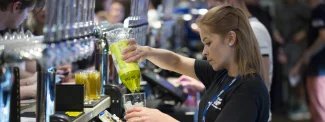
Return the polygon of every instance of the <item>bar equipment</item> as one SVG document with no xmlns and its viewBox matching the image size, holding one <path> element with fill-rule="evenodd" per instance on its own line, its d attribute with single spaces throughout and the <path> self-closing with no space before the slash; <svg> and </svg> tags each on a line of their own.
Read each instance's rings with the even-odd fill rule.
<svg viewBox="0 0 325 122">
<path fill-rule="evenodd" d="M 0 75 L 0 108 L 2 112 L 0 114 L 0 122 L 15 121 L 19 121 L 20 117 L 19 100 L 19 70 L 17 67 L 19 62 L 23 61 L 24 59 L 28 59 L 38 57 L 40 53 L 36 52 L 42 48 L 42 46 L 36 43 L 38 43 L 37 37 L 33 37 L 29 31 L 25 32 L 22 30 L 19 32 L 9 32 L 0 37 Z M 34 38 L 36 40 L 30 40 L 30 38 Z M 27 57 L 24 56 L 29 56 Z"/>
<path fill-rule="evenodd" d="M 55 70 L 48 70 L 52 67 L 55 67 L 61 65 L 71 63 L 91 56 L 94 50 L 96 38 L 92 35 L 92 31 L 94 27 L 93 21 L 94 15 L 95 0 L 48 0 L 46 3 L 46 12 L 49 13 L 47 16 L 44 29 L 44 38 L 43 43 L 47 47 L 41 51 L 42 57 L 37 59 L 39 63 L 38 90 L 37 107 L 37 121 L 44 121 L 48 122 L 50 115 L 54 114 L 55 84 L 55 77 L 52 77 Z"/>
<path fill-rule="evenodd" d="M 108 85 L 109 84 L 117 84 L 113 82 L 109 82 L 109 71 L 108 66 L 110 62 L 109 61 L 109 44 L 107 38 L 107 32 L 114 29 L 118 28 L 122 28 L 124 26 L 121 24 L 116 24 L 112 25 L 108 24 L 109 23 L 105 21 L 100 23 L 96 27 L 95 25 L 94 34 L 97 39 L 96 43 L 95 44 L 95 68 L 100 74 L 100 78 L 102 83 L 101 88 L 101 96 L 105 95 L 105 90 L 104 86 Z"/>
<path fill-rule="evenodd" d="M 48 122 L 50 115 L 54 114 L 55 84 L 55 67 L 60 65 L 74 62 L 86 58 L 92 54 L 94 50 L 95 39 L 92 33 L 94 26 L 93 17 L 94 19 L 94 10 L 95 0 L 48 0 L 45 6 L 47 14 L 44 30 L 44 36 L 35 37 L 34 38 L 30 32 L 8 33 L 1 37 L 0 44 L 1 58 L 2 69 L 16 62 L 27 60 L 36 60 L 38 63 L 37 110 L 36 121 Z M 1 99 L 4 99 L 4 86 L 9 87 L 11 86 L 10 82 L 1 79 Z M 9 76 L 5 71 L 1 76 Z M 1 109 L 7 109 L 2 103 Z"/>
<path fill-rule="evenodd" d="M 163 13 L 162 18 L 161 18 L 163 22 L 162 25 L 160 33 L 161 34 L 160 43 L 161 48 L 167 49 L 171 49 L 172 44 L 171 43 L 169 40 L 172 36 L 173 32 L 173 28 L 176 22 L 173 19 L 173 9 L 175 5 L 175 1 L 173 0 L 163 0 L 162 3 L 163 8 L 162 13 Z"/>
<path fill-rule="evenodd" d="M 16 86 L 19 86 L 19 71 L 17 67 L 3 66 L 5 67 L 1 67 L 0 78 L 1 79 L 0 86 L 0 110 L 2 111 L 0 114 L 0 122 L 19 121 L 20 121 L 19 114 L 20 110 L 19 107 L 19 87 Z M 18 102 L 17 100 L 18 98 Z"/>
<path fill-rule="evenodd" d="M 136 39 L 138 44 L 141 45 L 146 45 L 146 36 L 148 28 L 148 20 L 147 13 L 149 5 L 149 0 L 132 0 L 131 3 L 131 14 L 129 18 L 128 16 L 129 23 L 128 27 L 131 28 L 131 37 Z"/>
<path fill-rule="evenodd" d="M 2 78 L 13 80 L 12 79 L 13 75 L 9 69 L 15 62 L 19 62 L 27 60 L 36 60 L 38 64 L 37 95 L 36 117 L 36 121 L 45 122 L 49 122 L 51 115 L 55 114 L 54 106 L 55 92 L 55 76 L 56 70 L 54 67 L 70 63 L 87 58 L 96 50 L 96 70 L 99 70 L 101 82 L 101 94 L 103 95 L 109 91 L 104 91 L 104 86 L 109 84 L 108 77 L 108 54 L 109 45 L 107 39 L 107 32 L 114 29 L 122 27 L 122 25 L 105 25 L 103 22 L 95 26 L 94 17 L 95 0 L 47 0 L 45 5 L 46 13 L 47 13 L 45 25 L 43 31 L 45 36 L 33 36 L 30 32 L 20 31 L 21 32 L 8 33 L 0 37 L 0 51 L 1 57 L 0 62 L 2 72 L 0 74 L 1 78 L 0 83 L 1 84 L 0 91 L 0 104 L 1 110 L 10 110 L 7 106 L 10 101 L 6 103 L 3 102 L 8 95 L 4 95 L 4 91 L 11 91 L 11 82 Z M 145 36 L 147 25 L 146 12 L 148 8 L 148 0 L 133 0 L 133 18 L 131 24 L 135 31 L 131 31 L 134 38 L 141 41 L 139 44 L 145 45 Z M 9 114 L 3 111 L 0 115 L 0 122 L 5 121 L 2 116 L 6 116 Z M 135 7 L 138 6 L 142 6 L 145 5 L 145 7 Z M 118 104 L 120 99 L 116 99 Z"/>
</svg>

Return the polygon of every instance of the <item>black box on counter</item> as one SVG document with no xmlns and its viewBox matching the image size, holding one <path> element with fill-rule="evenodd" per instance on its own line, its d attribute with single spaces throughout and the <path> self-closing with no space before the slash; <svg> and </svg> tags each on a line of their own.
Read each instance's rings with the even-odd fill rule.
<svg viewBox="0 0 325 122">
<path fill-rule="evenodd" d="M 83 111 L 84 105 L 84 86 L 82 85 L 74 85 L 67 84 L 63 85 L 56 85 L 56 89 L 55 106 L 55 111 Z"/>
</svg>

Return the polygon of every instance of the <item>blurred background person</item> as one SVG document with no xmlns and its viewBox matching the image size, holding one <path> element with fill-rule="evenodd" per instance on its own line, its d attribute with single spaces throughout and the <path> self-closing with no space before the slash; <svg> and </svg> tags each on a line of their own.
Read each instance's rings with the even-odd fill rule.
<svg viewBox="0 0 325 122">
<path fill-rule="evenodd" d="M 21 78 L 20 83 L 20 95 L 21 99 L 32 99 L 36 98 L 37 82 L 37 62 L 34 60 L 27 60 L 22 63 L 23 64 L 20 68 L 19 66 L 21 72 L 20 77 Z M 25 30 L 31 31 L 33 35 L 38 36 L 42 35 L 43 33 L 43 28 L 45 24 L 45 14 L 44 1 L 40 0 L 35 3 L 35 4 L 29 13 L 26 13 L 27 21 L 25 22 L 23 27 L 27 27 L 27 29 Z M 62 65 L 64 66 L 59 66 L 57 69 L 57 78 L 60 78 L 61 82 L 65 82 L 69 80 L 69 79 L 68 75 L 64 75 L 62 74 L 67 74 L 71 71 L 71 67 L 68 65 Z"/>
<path fill-rule="evenodd" d="M 150 0 L 148 14 L 148 22 L 150 27 L 157 28 L 161 27 L 160 16 L 159 17 L 160 13 L 158 12 L 158 8 L 162 1 L 160 0 Z"/>
<path fill-rule="evenodd" d="M 260 0 L 244 0 L 246 4 L 248 11 L 262 23 L 263 23 L 269 32 L 272 33 L 272 22 L 273 20 L 270 12 L 270 8 L 267 6 L 261 6 Z"/>
<path fill-rule="evenodd" d="M 277 49 L 278 62 L 281 63 L 279 72 L 281 76 L 279 80 L 282 83 L 286 90 L 282 92 L 289 95 L 284 96 L 287 102 L 287 106 L 289 117 L 293 120 L 300 120 L 309 117 L 308 109 L 306 105 L 305 93 L 304 88 L 304 83 L 300 81 L 296 80 L 289 76 L 289 70 L 296 64 L 298 60 L 302 55 L 303 52 L 306 47 L 307 42 L 306 41 L 307 34 L 308 24 L 310 17 L 310 11 L 308 5 L 301 2 L 297 0 L 284 0 L 276 6 L 276 10 L 274 19 L 275 25 L 274 37 L 275 43 L 281 47 Z"/>
<path fill-rule="evenodd" d="M 35 8 L 31 11 L 27 20 L 27 21 L 26 25 L 29 30 L 36 36 L 42 35 L 43 33 L 43 28 L 45 24 L 45 10 L 44 3 L 39 3 L 37 4 L 36 4 Z"/>
<path fill-rule="evenodd" d="M 107 12 L 109 11 L 112 0 L 96 0 L 95 7 L 96 21 L 100 22 L 106 20 L 107 20 Z"/>
<path fill-rule="evenodd" d="M 123 4 L 122 3 L 122 2 L 115 0 L 114 1 L 113 0 L 107 16 L 107 20 L 111 23 L 114 24 L 123 22 L 123 21 L 125 17 L 125 8 Z"/>
<path fill-rule="evenodd" d="M 325 4 L 323 0 L 309 0 L 308 2 L 312 9 L 311 16 L 311 21 L 309 22 L 308 41 L 308 47 L 303 54 L 303 55 L 291 71 L 291 76 L 298 76 L 301 71 L 305 72 L 306 78 L 306 84 L 308 99 L 309 107 L 312 119 L 313 122 L 325 122 L 325 47 L 324 49 L 325 41 Z M 305 66 L 305 70 L 303 70 L 304 68 Z"/>
<path fill-rule="evenodd" d="M 117 0 L 96 0 L 97 3 L 96 4 L 97 9 L 96 10 L 96 16 L 99 22 L 102 21 L 106 20 L 107 21 L 111 24 L 121 23 L 126 17 L 126 11 L 125 6 L 123 1 Z"/>
</svg>

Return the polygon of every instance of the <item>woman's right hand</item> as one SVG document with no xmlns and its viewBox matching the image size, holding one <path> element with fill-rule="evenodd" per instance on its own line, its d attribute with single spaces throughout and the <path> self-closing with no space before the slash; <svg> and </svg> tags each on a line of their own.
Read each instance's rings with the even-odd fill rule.
<svg viewBox="0 0 325 122">
<path fill-rule="evenodd" d="M 128 47 L 127 48 L 123 50 L 123 60 L 125 60 L 127 62 L 134 62 L 145 59 L 148 54 L 149 47 L 147 46 L 143 46 L 137 45 L 136 41 L 134 39 L 130 39 L 128 43 Z"/>
</svg>

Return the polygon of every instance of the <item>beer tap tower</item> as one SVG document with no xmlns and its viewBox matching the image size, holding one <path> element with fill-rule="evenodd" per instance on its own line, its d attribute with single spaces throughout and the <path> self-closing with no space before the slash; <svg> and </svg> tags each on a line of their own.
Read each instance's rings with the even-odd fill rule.
<svg viewBox="0 0 325 122">
<path fill-rule="evenodd" d="M 60 65 L 74 62 L 86 58 L 92 54 L 94 50 L 94 44 L 96 39 L 92 34 L 94 27 L 94 14 L 95 0 L 47 0 L 46 5 L 46 12 L 48 13 L 46 17 L 46 24 L 44 28 L 44 36 L 37 37 L 33 37 L 32 34 L 23 32 L 19 33 L 9 33 L 0 38 L 1 64 L 1 69 L 0 77 L 1 75 L 0 100 L 0 106 L 3 112 L 1 113 L 0 120 L 2 122 L 7 122 L 8 114 L 10 117 L 10 109 L 8 105 L 10 106 L 10 95 L 5 94 L 11 91 L 13 80 L 17 80 L 19 76 L 15 75 L 11 65 L 12 64 L 26 60 L 36 60 L 38 64 L 37 91 L 36 122 L 49 122 L 50 115 L 54 114 L 55 86 L 55 67 Z M 15 83 L 19 84 L 19 81 Z"/>
<path fill-rule="evenodd" d="M 38 37 L 32 37 L 31 33 L 22 31 L 18 32 L 20 33 L 15 32 L 11 33 L 7 32 L 4 36 L 0 36 L 0 66 L 1 70 L 0 71 L 0 108 L 2 112 L 0 112 L 0 122 L 16 121 L 20 121 L 20 116 L 19 110 L 20 112 L 19 91 L 19 69 L 16 65 L 26 59 L 31 59 L 40 56 L 39 50 L 42 50 L 42 45 L 40 45 Z M 33 48 L 30 47 L 33 46 Z"/>
<path fill-rule="evenodd" d="M 122 25 L 107 25 L 100 23 L 100 25 L 95 25 L 94 19 L 95 15 L 94 11 L 95 7 L 95 0 L 46 0 L 45 7 L 47 14 L 44 29 L 44 36 L 34 36 L 29 32 L 10 33 L 0 38 L 0 55 L 1 53 L 0 66 L 1 69 L 0 74 L 0 107 L 2 112 L 0 114 L 0 122 L 7 122 L 8 114 L 10 117 L 10 104 L 10 95 L 5 94 L 12 90 L 13 81 L 19 85 L 19 74 L 17 75 L 18 70 L 11 67 L 13 63 L 28 60 L 36 60 L 38 65 L 36 112 L 36 122 L 50 122 L 50 116 L 55 113 L 54 107 L 55 95 L 55 72 L 56 74 L 55 67 L 84 59 L 92 55 L 95 50 L 96 52 L 96 69 L 100 71 L 102 84 L 102 95 L 107 92 L 104 91 L 104 86 L 109 84 L 108 79 L 108 43 L 105 33 L 113 29 L 122 27 Z M 149 0 L 132 0 L 132 5 L 130 23 L 128 27 L 134 29 L 132 30 L 133 38 L 137 39 L 139 44 L 144 45 L 146 38 L 146 33 L 148 25 L 146 13 L 148 9 Z"/>
<path fill-rule="evenodd" d="M 44 28 L 44 39 L 43 43 L 47 46 L 42 52 L 42 57 L 38 60 L 40 65 L 39 70 L 38 81 L 38 85 L 37 92 L 38 90 L 37 103 L 37 121 L 44 121 L 49 122 L 49 116 L 55 113 L 54 107 L 55 89 L 55 77 L 52 75 L 56 72 L 52 68 L 60 65 L 70 63 L 86 58 L 92 54 L 94 50 L 94 45 L 96 38 L 92 34 L 94 27 L 94 16 L 95 0 L 48 0 L 46 3 L 46 12 L 49 14 L 46 18 L 46 24 Z"/>
</svg>

